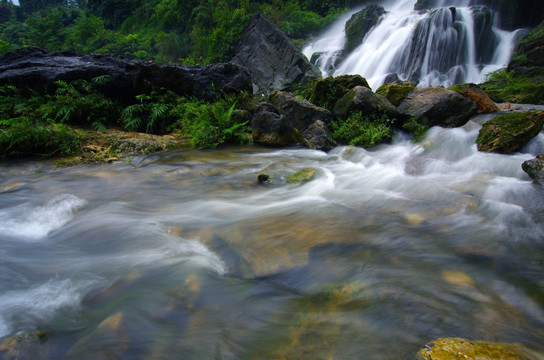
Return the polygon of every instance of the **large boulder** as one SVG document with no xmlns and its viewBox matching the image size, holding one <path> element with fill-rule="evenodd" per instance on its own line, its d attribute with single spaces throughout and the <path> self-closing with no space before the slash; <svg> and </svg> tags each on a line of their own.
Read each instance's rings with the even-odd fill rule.
<svg viewBox="0 0 544 360">
<path fill-rule="evenodd" d="M 355 14 L 346 22 L 345 29 L 346 37 L 345 50 L 349 53 L 361 44 L 364 38 L 369 31 L 380 22 L 382 15 L 386 12 L 383 7 L 375 4 L 371 4 Z"/>
<path fill-rule="evenodd" d="M 216 95 L 224 93 L 228 94 L 244 90 L 251 91 L 251 77 L 245 68 L 232 64 L 215 64 L 202 67 L 178 65 L 162 65 L 151 63 L 131 61 L 123 58 L 101 55 L 80 55 L 68 52 L 48 52 L 42 49 L 34 47 L 27 47 L 6 54 L 0 58 L 0 85 L 13 85 L 22 89 L 29 88 L 39 92 L 46 92 L 55 89 L 55 81 L 62 80 L 68 82 L 79 79 L 90 81 L 96 77 L 106 75 L 112 79 L 103 90 L 110 96 L 133 100 L 135 96 L 155 89 L 166 88 L 182 96 L 193 96 L 205 99 L 214 99 Z"/>
<path fill-rule="evenodd" d="M 318 73 L 302 53 L 296 48 L 285 34 L 262 15 L 256 15 L 251 21 L 243 37 L 237 45 L 235 55 L 230 62 L 247 68 L 253 77 L 253 93 L 258 94 L 267 94 L 274 90 L 283 90 L 288 89 L 294 85 L 318 77 Z"/>
<path fill-rule="evenodd" d="M 252 120 L 252 131 L 254 142 L 272 146 L 280 146 L 293 145 L 297 143 L 301 143 L 309 148 L 325 150 L 331 149 L 335 144 L 328 130 L 328 125 L 332 117 L 330 111 L 320 108 L 309 102 L 299 98 L 287 92 L 279 91 L 275 91 L 270 94 L 267 103 L 259 105 L 256 110 Z"/>
<path fill-rule="evenodd" d="M 460 338 L 440 338 L 430 342 L 417 352 L 416 360 L 446 360 L 467 359 L 490 360 L 498 359 L 511 360 L 529 360 L 540 359 L 542 355 L 537 353 L 521 344 L 509 343 L 499 343 L 484 341 L 477 341 Z"/>
<path fill-rule="evenodd" d="M 395 106 L 388 101 L 384 96 L 373 92 L 368 87 L 362 86 L 356 86 L 339 100 L 336 102 L 333 112 L 334 115 L 341 118 L 347 118 L 352 112 L 359 111 L 365 115 L 372 115 L 381 116 L 384 114 L 391 119 L 395 118 L 398 119 L 400 115 Z"/>
<path fill-rule="evenodd" d="M 544 111 L 534 111 L 536 112 L 518 113 L 511 113 L 498 116 L 485 123 L 479 133 L 477 140 L 478 150 L 488 152 L 495 152 L 504 154 L 508 154 L 516 151 L 525 145 L 542 130 L 544 123 Z"/>
<path fill-rule="evenodd" d="M 478 114 L 499 112 L 499 110 L 497 106 L 494 101 L 490 98 L 488 94 L 477 85 L 472 83 L 468 83 L 464 84 L 455 85 L 449 89 L 455 91 L 472 101 L 477 107 Z"/>
<path fill-rule="evenodd" d="M 544 34 L 544 21 L 539 27 L 517 44 L 514 50 L 514 55 L 508 66 L 507 70 L 512 71 L 517 75 L 534 77 L 535 76 L 539 77 L 539 81 L 544 81 Z"/>
<path fill-rule="evenodd" d="M 327 109 L 332 110 L 338 100 L 356 86 L 363 86 L 367 88 L 370 88 L 366 80 L 360 75 L 343 75 L 335 77 L 331 76 L 325 78 L 319 78 L 314 80 L 312 86 L 312 91 L 310 101 L 316 105 Z"/>
<path fill-rule="evenodd" d="M 404 100 L 398 107 L 398 111 L 409 116 L 416 116 L 420 118 L 425 118 L 428 126 L 458 127 L 466 124 L 471 117 L 477 113 L 477 107 L 472 101 L 453 91 L 440 87 L 428 87 L 426 88 L 417 88 L 410 92 Z"/>
<path fill-rule="evenodd" d="M 536 158 L 529 160 L 525 161 L 522 165 L 522 169 L 533 179 L 535 183 L 540 185 L 544 185 L 544 154 L 539 154 Z"/>
</svg>

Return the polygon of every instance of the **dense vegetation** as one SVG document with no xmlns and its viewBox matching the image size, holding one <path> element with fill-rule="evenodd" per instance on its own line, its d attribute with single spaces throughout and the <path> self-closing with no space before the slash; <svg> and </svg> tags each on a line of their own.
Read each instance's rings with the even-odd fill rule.
<svg viewBox="0 0 544 360">
<path fill-rule="evenodd" d="M 34 45 L 50 50 L 73 50 L 83 54 L 93 52 L 120 55 L 143 60 L 152 60 L 158 62 L 170 62 L 179 61 L 202 64 L 227 60 L 231 57 L 233 45 L 238 41 L 251 17 L 257 13 L 262 13 L 282 29 L 295 41 L 304 39 L 315 34 L 341 14 L 355 0 L 332 0 L 317 2 L 305 0 L 268 0 L 255 2 L 226 0 L 87 0 L 20 0 L 20 6 L 16 6 L 5 0 L 0 0 L 0 54 L 16 47 Z"/>
</svg>

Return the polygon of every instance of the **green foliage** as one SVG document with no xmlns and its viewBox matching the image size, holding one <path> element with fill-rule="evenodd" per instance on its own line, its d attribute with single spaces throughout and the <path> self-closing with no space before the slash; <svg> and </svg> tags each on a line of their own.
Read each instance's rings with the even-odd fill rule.
<svg viewBox="0 0 544 360">
<path fill-rule="evenodd" d="M 488 93 L 491 98 L 497 102 L 531 103 L 532 104 L 544 104 L 544 84 L 540 81 L 536 81 L 532 78 L 520 75 L 515 75 L 514 71 L 508 71 L 505 69 L 501 69 L 488 75 L 485 83 L 481 84 L 481 88 Z"/>
<path fill-rule="evenodd" d="M 413 141 L 418 142 L 422 140 L 427 132 L 429 128 L 425 123 L 425 122 L 418 118 L 420 117 L 413 115 L 415 116 L 410 117 L 410 120 L 404 124 L 403 123 L 402 129 L 408 132 L 413 135 Z"/>
<path fill-rule="evenodd" d="M 233 120 L 232 113 L 237 103 L 232 103 L 232 99 L 221 99 L 211 104 L 201 101 L 193 99 L 183 99 L 173 110 L 179 118 L 177 126 L 189 139 L 193 147 L 202 149 L 205 148 L 213 148 L 225 144 L 245 144 L 249 142 L 249 138 L 247 135 L 251 130 L 247 122 L 237 122 Z"/>
<path fill-rule="evenodd" d="M 43 156 L 62 155 L 70 155 L 80 146 L 81 136 L 69 127 L 62 124 L 51 124 L 33 121 L 25 117 L 18 118 L 0 121 L 0 158 L 31 156 L 39 155 Z"/>
<path fill-rule="evenodd" d="M 132 131 L 144 131 L 147 133 L 163 133 L 170 127 L 173 122 L 173 118 L 170 113 L 171 105 L 169 104 L 172 93 L 167 93 L 164 95 L 160 95 L 156 92 L 153 92 L 149 95 L 143 94 L 136 96 L 139 103 L 126 107 L 122 113 L 122 119 L 125 129 Z"/>
<path fill-rule="evenodd" d="M 359 145 L 363 147 L 370 147 L 382 143 L 391 142 L 393 135 L 393 131 L 390 127 L 395 121 L 395 119 L 390 119 L 384 114 L 380 116 L 374 115 L 364 115 L 360 112 L 354 112 L 346 120 L 337 119 L 332 123 L 331 130 L 332 136 L 337 142 L 352 145 Z"/>
</svg>

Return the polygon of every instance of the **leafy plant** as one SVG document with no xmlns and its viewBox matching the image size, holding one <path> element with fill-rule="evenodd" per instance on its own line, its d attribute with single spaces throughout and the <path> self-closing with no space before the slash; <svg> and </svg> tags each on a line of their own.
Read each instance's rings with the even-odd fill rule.
<svg viewBox="0 0 544 360">
<path fill-rule="evenodd" d="M 360 112 L 354 112 L 346 120 L 336 119 L 332 124 L 332 136 L 337 142 L 353 145 L 359 145 L 365 147 L 370 147 L 382 143 L 392 141 L 393 131 L 390 126 L 396 119 L 389 119 L 384 113 L 380 116 L 374 115 L 364 115 Z"/>
<path fill-rule="evenodd" d="M 144 131 L 148 133 L 157 132 L 164 132 L 171 118 L 170 113 L 171 105 L 167 104 L 164 96 L 159 96 L 155 91 L 150 95 L 142 94 L 135 97 L 140 102 L 137 104 L 131 105 L 125 108 L 122 113 L 122 118 L 125 129 L 132 131 Z"/>
</svg>

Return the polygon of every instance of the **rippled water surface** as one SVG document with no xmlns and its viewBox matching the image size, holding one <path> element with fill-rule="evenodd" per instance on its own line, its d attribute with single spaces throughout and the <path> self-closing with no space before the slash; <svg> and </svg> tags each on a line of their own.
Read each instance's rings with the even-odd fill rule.
<svg viewBox="0 0 544 360">
<path fill-rule="evenodd" d="M 520 163 L 543 151 L 544 135 L 534 139 L 524 152 L 509 156 L 478 153 L 474 144 L 480 125 L 472 121 L 461 129 L 432 128 L 427 138 L 418 144 L 399 138 L 394 144 L 367 150 L 354 147 L 339 147 L 328 153 L 302 149 L 237 148 L 212 151 L 177 151 L 133 159 L 128 163 L 51 170 L 45 165 L 3 164 L 0 175 L 0 337 L 43 329 L 51 335 L 36 351 L 42 359 L 412 359 L 419 348 L 434 338 L 448 336 L 506 342 L 521 342 L 544 351 L 544 193 L 522 172 Z M 316 178 L 302 185 L 288 184 L 285 177 L 303 168 L 316 168 Z M 271 184 L 258 185 L 257 176 L 266 171 L 272 178 Z"/>
</svg>

